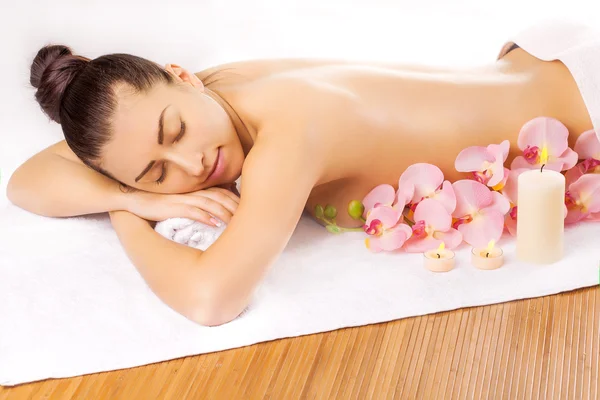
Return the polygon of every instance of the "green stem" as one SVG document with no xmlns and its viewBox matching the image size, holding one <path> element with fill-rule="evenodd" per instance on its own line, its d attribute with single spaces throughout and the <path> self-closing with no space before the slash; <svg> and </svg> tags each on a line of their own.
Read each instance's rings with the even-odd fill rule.
<svg viewBox="0 0 600 400">
<path fill-rule="evenodd" d="M 362 228 L 346 228 L 338 227 L 338 229 L 339 229 L 346 232 L 364 232 L 364 229 Z"/>
</svg>

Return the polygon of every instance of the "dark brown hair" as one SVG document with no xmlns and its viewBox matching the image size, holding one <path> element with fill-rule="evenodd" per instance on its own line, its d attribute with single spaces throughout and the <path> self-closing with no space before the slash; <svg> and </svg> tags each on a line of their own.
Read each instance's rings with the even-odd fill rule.
<svg viewBox="0 0 600 400">
<path fill-rule="evenodd" d="M 49 118 L 61 125 L 67 144 L 82 162 L 102 174 L 116 180 L 113 176 L 99 167 L 101 149 L 110 141 L 111 135 L 110 122 L 116 110 L 117 102 L 115 84 L 124 83 L 128 85 L 137 93 L 146 93 L 157 83 L 174 83 L 174 78 L 158 64 L 143 58 L 127 54 L 112 54 L 104 55 L 92 60 L 72 53 L 70 48 L 63 45 L 49 45 L 40 49 L 34 59 L 31 67 L 30 82 L 36 89 L 35 98 Z"/>
</svg>

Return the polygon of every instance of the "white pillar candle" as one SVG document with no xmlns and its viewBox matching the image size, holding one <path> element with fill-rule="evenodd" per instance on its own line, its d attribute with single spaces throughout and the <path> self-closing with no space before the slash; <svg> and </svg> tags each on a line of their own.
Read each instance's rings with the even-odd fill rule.
<svg viewBox="0 0 600 400">
<path fill-rule="evenodd" d="M 517 209 L 517 242 L 516 251 L 518 260 L 539 264 L 549 264 L 559 260 L 563 257 L 564 247 L 563 239 L 564 235 L 564 216 L 565 178 L 561 173 L 541 168 L 524 172 L 518 176 Z"/>
</svg>

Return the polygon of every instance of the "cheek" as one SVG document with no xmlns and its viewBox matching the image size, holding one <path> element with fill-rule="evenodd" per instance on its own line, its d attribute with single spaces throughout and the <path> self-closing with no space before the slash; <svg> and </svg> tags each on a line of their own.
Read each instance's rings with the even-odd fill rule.
<svg viewBox="0 0 600 400">
<path fill-rule="evenodd" d="M 170 171 L 172 172 L 164 183 L 156 186 L 160 190 L 164 190 L 164 193 L 185 193 L 195 191 L 200 189 L 201 182 L 198 180 L 192 178 L 183 172 L 178 169 L 175 171 Z"/>
</svg>

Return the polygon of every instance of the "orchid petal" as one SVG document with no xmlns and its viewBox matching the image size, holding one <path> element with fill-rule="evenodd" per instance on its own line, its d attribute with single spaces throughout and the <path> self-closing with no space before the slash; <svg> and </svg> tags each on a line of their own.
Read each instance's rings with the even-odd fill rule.
<svg viewBox="0 0 600 400">
<path fill-rule="evenodd" d="M 586 208 L 585 212 L 591 213 L 600 212 L 600 174 L 585 174 L 569 186 L 569 192 L 573 193 L 576 197 Z"/>
<path fill-rule="evenodd" d="M 593 129 L 583 132 L 578 138 L 574 147 L 574 151 L 578 154 L 579 159 L 585 159 L 592 158 L 600 160 L 600 141 L 597 136 L 595 131 Z"/>
<path fill-rule="evenodd" d="M 521 156 L 516 156 L 511 165 L 511 170 L 523 170 L 540 169 L 543 164 L 530 164 L 525 158 Z M 544 164 L 544 169 L 560 172 L 564 170 L 564 162 L 560 159 L 555 159 Z"/>
<path fill-rule="evenodd" d="M 511 207 L 510 203 L 506 197 L 501 194 L 497 192 L 491 192 L 492 200 L 491 204 L 481 209 L 481 211 L 495 210 L 502 214 L 503 216 L 508 213 Z"/>
<path fill-rule="evenodd" d="M 489 169 L 492 173 L 492 175 L 487 183 L 487 186 L 492 187 L 493 187 L 499 184 L 504 178 L 505 172 L 504 174 L 504 169 L 503 162 L 499 159 L 489 167 Z"/>
<path fill-rule="evenodd" d="M 415 188 L 413 184 L 409 182 L 405 182 L 403 185 L 399 186 L 398 190 L 396 193 L 396 205 L 400 208 L 404 208 L 412 199 L 414 194 Z"/>
<path fill-rule="evenodd" d="M 456 209 L 452 215 L 453 217 L 458 218 L 473 214 L 479 210 L 490 205 L 493 199 L 490 191 L 487 186 L 472 180 L 460 180 L 452 184 L 456 195 L 457 203 Z"/>
<path fill-rule="evenodd" d="M 513 160 L 510 167 L 511 170 L 525 170 L 536 169 L 539 167 L 538 166 L 534 164 L 530 164 L 523 156 L 518 156 L 513 159 Z"/>
<path fill-rule="evenodd" d="M 483 167 L 484 163 L 491 163 L 495 161 L 494 156 L 490 153 L 486 147 L 478 146 L 472 146 L 462 150 L 458 155 L 455 161 L 455 169 L 460 172 L 484 171 Z"/>
<path fill-rule="evenodd" d="M 464 241 L 475 247 L 484 247 L 488 244 L 490 240 L 498 241 L 503 233 L 505 219 L 503 214 L 495 210 L 488 209 L 475 217 L 471 222 L 459 225 L 458 229 L 463 236 Z"/>
<path fill-rule="evenodd" d="M 403 247 L 406 252 L 415 253 L 421 253 L 438 248 L 442 241 L 431 236 L 427 236 L 422 238 L 412 236 L 405 242 Z"/>
<path fill-rule="evenodd" d="M 453 228 L 451 228 L 444 232 L 438 231 L 434 232 L 433 237 L 440 240 L 444 242 L 446 248 L 453 249 L 459 246 L 463 242 L 463 237 L 461 233 L 457 230 Z"/>
<path fill-rule="evenodd" d="M 512 218 L 508 213 L 505 217 L 505 224 L 506 228 L 510 235 L 515 236 L 516 236 L 517 232 L 517 220 Z"/>
<path fill-rule="evenodd" d="M 551 162 L 546 165 L 552 164 L 555 162 L 562 162 L 563 164 L 561 168 L 558 172 L 571 169 L 574 165 L 575 166 L 578 160 L 578 154 L 568 147 L 560 156 Z"/>
<path fill-rule="evenodd" d="M 518 146 L 522 151 L 528 146 L 536 146 L 541 149 L 546 147 L 548 152 L 548 156 L 557 157 L 564 153 L 568 147 L 568 143 L 567 139 L 569 134 L 567 127 L 557 119 L 549 117 L 536 117 L 523 125 L 519 133 L 518 140 Z"/>
<path fill-rule="evenodd" d="M 518 204 L 517 203 L 518 178 L 518 176 L 525 170 L 510 170 L 508 176 L 507 180 L 502 190 L 502 194 L 514 205 Z"/>
<path fill-rule="evenodd" d="M 391 185 L 387 184 L 381 184 L 372 189 L 364 198 L 362 201 L 365 209 L 365 213 L 373 208 L 376 203 L 380 203 L 386 205 L 392 205 L 395 198 L 395 190 Z"/>
<path fill-rule="evenodd" d="M 588 218 L 591 220 L 596 221 L 600 221 L 600 212 L 595 212 L 597 213 L 591 213 Z"/>
<path fill-rule="evenodd" d="M 412 234 L 411 228 L 405 224 L 400 224 L 386 231 L 385 231 L 383 235 L 379 237 L 370 237 L 368 243 L 369 250 L 374 252 L 385 251 L 392 251 L 402 247 L 408 238 L 410 238 Z"/>
<path fill-rule="evenodd" d="M 399 188 L 403 187 L 408 183 L 414 185 L 414 194 L 411 200 L 412 203 L 418 203 L 424 198 L 434 193 L 444 180 L 443 173 L 437 166 L 426 163 L 416 163 L 408 167 L 400 177 L 398 186 Z"/>
<path fill-rule="evenodd" d="M 438 191 L 433 195 L 428 198 L 434 199 L 440 202 L 448 212 L 450 215 L 456 207 L 456 196 L 453 188 L 451 182 L 446 180 L 442 185 L 442 189 Z"/>
<path fill-rule="evenodd" d="M 487 150 L 494 156 L 495 160 L 489 168 L 492 173 L 491 177 L 487 183 L 487 186 L 494 187 L 502 182 L 505 182 L 507 173 L 505 172 L 504 163 L 506 161 L 509 151 L 510 147 L 510 143 L 507 139 L 498 145 L 494 144 L 488 145 Z"/>
<path fill-rule="evenodd" d="M 507 182 L 510 171 L 508 168 L 503 168 L 503 176 L 500 182 L 495 185 L 491 186 L 493 190 L 497 190 L 499 191 L 503 189 Z"/>
<path fill-rule="evenodd" d="M 414 214 L 414 220 L 419 221 L 424 220 L 427 226 L 431 227 L 436 231 L 447 231 L 451 226 L 452 220 L 451 216 L 444 206 L 439 201 L 429 198 L 420 202 L 417 207 Z"/>
<path fill-rule="evenodd" d="M 568 210 L 567 216 L 564 221 L 565 224 L 568 225 L 576 223 L 584 219 L 590 215 L 590 213 L 588 212 L 582 212 L 581 208 L 576 208 Z"/>
<path fill-rule="evenodd" d="M 487 146 L 488 152 L 493 156 L 496 161 L 500 160 L 503 164 L 505 162 L 508 156 L 510 148 L 510 142 L 507 140 L 505 140 L 499 144 L 491 144 Z"/>
<path fill-rule="evenodd" d="M 377 207 L 373 208 L 369 214 L 368 218 L 366 220 L 365 225 L 369 225 L 374 220 L 379 220 L 382 224 L 383 229 L 388 229 L 396 225 L 402 215 L 401 211 L 395 209 L 389 206 L 382 205 Z"/>
<path fill-rule="evenodd" d="M 577 181 L 580 177 L 584 175 L 585 172 L 583 170 L 584 168 L 583 163 L 579 163 L 574 167 L 570 169 L 565 173 L 566 187 L 568 188 L 573 183 Z"/>
</svg>

